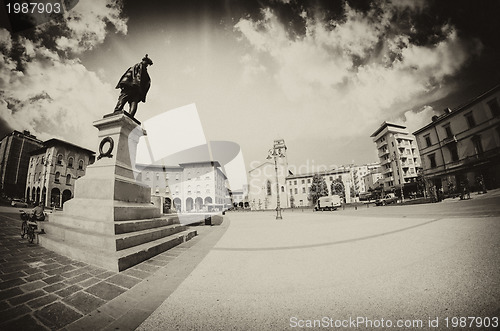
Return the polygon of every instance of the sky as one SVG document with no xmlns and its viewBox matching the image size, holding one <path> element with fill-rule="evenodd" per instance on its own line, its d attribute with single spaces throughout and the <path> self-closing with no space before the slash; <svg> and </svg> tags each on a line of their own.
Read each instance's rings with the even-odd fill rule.
<svg viewBox="0 0 500 331">
<path fill-rule="evenodd" d="M 429 123 L 433 115 L 442 113 L 444 108 L 453 108 L 500 83 L 500 48 L 498 41 L 500 1 L 403 1 L 273 0 L 249 1 L 222 0 L 202 1 L 88 1 L 66 0 L 63 14 L 49 16 L 32 15 L 30 22 L 15 14 L 7 15 L 4 2 L 0 11 L 0 137 L 14 130 L 28 130 L 40 139 L 58 138 L 97 151 L 97 131 L 91 124 L 113 110 L 120 92 L 114 87 L 124 71 L 147 54 L 155 63 L 148 68 L 152 83 L 146 102 L 140 104 L 136 117 L 143 123 L 173 109 L 195 104 L 203 132 L 207 141 L 227 141 L 239 144 L 247 170 L 266 159 L 274 140 L 280 138 L 286 140 L 288 163 L 302 169 L 306 166 L 337 166 L 350 163 L 361 164 L 378 161 L 375 146 L 370 135 L 386 120 L 406 125 L 411 132 Z M 172 133 L 166 142 L 175 144 L 179 137 Z M 189 120 L 178 125 L 189 126 Z"/>
</svg>

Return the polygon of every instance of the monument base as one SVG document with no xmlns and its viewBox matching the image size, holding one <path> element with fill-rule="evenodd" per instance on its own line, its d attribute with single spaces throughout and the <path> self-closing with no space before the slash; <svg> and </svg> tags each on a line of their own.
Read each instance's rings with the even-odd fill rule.
<svg viewBox="0 0 500 331">
<path fill-rule="evenodd" d="M 135 168 L 135 158 L 138 139 L 146 133 L 140 128 L 140 123 L 124 113 L 108 115 L 93 124 L 99 129 L 100 146 L 98 160 L 87 167 L 85 176 L 75 182 L 74 198 L 65 202 L 62 212 L 53 213 L 44 225 L 45 234 L 39 236 L 39 241 L 42 246 L 66 256 L 115 271 L 121 271 L 192 238 L 196 234 L 196 230 L 188 230 L 186 226 L 180 224 L 177 215 L 162 215 L 160 209 L 151 203 L 151 188 L 135 180 L 140 175 Z"/>
</svg>

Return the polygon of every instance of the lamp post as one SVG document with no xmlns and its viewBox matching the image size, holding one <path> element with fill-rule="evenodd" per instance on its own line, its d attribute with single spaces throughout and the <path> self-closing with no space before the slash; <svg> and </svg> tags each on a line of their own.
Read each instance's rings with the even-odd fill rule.
<svg viewBox="0 0 500 331">
<path fill-rule="evenodd" d="M 403 182 L 400 183 L 401 197 L 401 202 L 404 203 L 404 198 L 403 187 L 404 180 L 402 172 L 402 167 L 400 172 L 399 169 L 400 169 L 399 165 L 400 157 L 401 159 L 399 152 L 396 156 L 396 151 L 392 152 L 394 153 L 392 159 L 396 162 L 396 166 L 399 174 L 398 176 L 400 180 L 403 179 Z"/>
<path fill-rule="evenodd" d="M 278 177 L 277 158 L 281 158 L 285 157 L 284 151 L 286 150 L 286 147 L 282 147 L 276 140 L 273 147 L 273 148 L 269 150 L 267 159 L 270 160 L 272 157 L 274 160 L 276 179 L 277 204 L 276 210 L 277 214 L 276 215 L 276 219 L 282 219 L 281 212 L 280 203 L 280 199 L 279 184 Z"/>
</svg>

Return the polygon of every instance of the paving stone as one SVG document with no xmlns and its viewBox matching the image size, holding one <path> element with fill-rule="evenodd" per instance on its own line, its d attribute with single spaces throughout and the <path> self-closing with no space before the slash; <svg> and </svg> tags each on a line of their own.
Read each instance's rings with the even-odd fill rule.
<svg viewBox="0 0 500 331">
<path fill-rule="evenodd" d="M 24 303 L 31 300 L 42 296 L 46 294 L 47 293 L 42 290 L 38 290 L 21 295 L 12 298 L 8 300 L 9 303 L 14 306 Z"/>
<path fill-rule="evenodd" d="M 31 310 L 28 306 L 24 305 L 20 305 L 15 307 L 14 307 L 0 312 L 0 323 L 2 323 L 12 320 L 13 320 L 23 315 L 27 314 L 31 312 Z M 4 327 L 0 324 L 0 329 L 4 330 Z"/>
<path fill-rule="evenodd" d="M 46 286 L 46 284 L 44 281 L 40 280 L 36 280 L 36 281 L 29 282 L 20 286 L 20 287 L 24 292 L 28 292 L 36 290 Z"/>
<path fill-rule="evenodd" d="M 41 297 L 30 301 L 26 304 L 33 309 L 37 309 L 41 307 L 51 303 L 57 300 L 58 298 L 56 295 L 52 294 L 48 294 L 46 295 Z"/>
<path fill-rule="evenodd" d="M 0 279 L 4 281 L 20 278 L 26 276 L 26 275 L 27 274 L 22 271 L 17 271 L 8 273 L 7 274 L 6 269 L 1 270 L 6 273 L 4 274 L 0 274 Z"/>
<path fill-rule="evenodd" d="M 108 278 L 116 274 L 118 274 L 117 273 L 109 271 L 105 271 L 100 273 L 94 274 L 93 274 L 94 276 L 103 280 Z"/>
<path fill-rule="evenodd" d="M 54 269 L 60 268 L 62 265 L 58 263 L 53 263 L 45 265 L 38 267 L 44 270 L 45 271 L 51 270 Z"/>
<path fill-rule="evenodd" d="M 37 320 L 30 315 L 29 314 L 27 315 L 8 322 L 5 324 L 0 325 L 0 328 L 6 330 L 16 330 L 29 331 L 34 330 L 32 331 L 39 330 L 47 330 L 49 329 L 39 324 Z"/>
<path fill-rule="evenodd" d="M 87 314 L 91 312 L 107 302 L 91 294 L 87 293 L 83 291 L 80 291 L 62 300 L 69 305 L 74 307 L 81 312 Z"/>
<path fill-rule="evenodd" d="M 85 290 L 87 292 L 105 300 L 112 300 L 112 299 L 126 291 L 126 290 L 122 288 L 104 281 L 92 286 Z"/>
<path fill-rule="evenodd" d="M 56 292 L 54 293 L 61 297 L 66 297 L 82 289 L 80 286 L 76 285 L 72 285 Z"/>
<path fill-rule="evenodd" d="M 13 287 L 15 288 L 7 289 L 9 290 L 0 291 L 0 300 L 5 300 L 12 297 L 25 293 L 18 287 Z"/>
<path fill-rule="evenodd" d="M 102 280 L 98 278 L 93 277 L 91 278 L 86 280 L 79 283 L 77 284 L 80 286 L 84 288 L 86 288 L 96 284 L 102 281 Z"/>
<path fill-rule="evenodd" d="M 134 268 L 130 268 L 121 273 L 124 274 L 129 275 L 137 278 L 144 279 L 152 275 L 152 273 L 150 272 L 139 270 L 138 270 Z"/>
<path fill-rule="evenodd" d="M 65 279 L 60 275 L 53 275 L 53 276 L 42 279 L 45 283 L 49 284 L 53 284 L 61 281 Z"/>
<path fill-rule="evenodd" d="M 59 329 L 73 322 L 83 316 L 83 315 L 77 312 L 66 305 L 59 302 L 55 302 L 35 312 L 35 317 L 39 319 L 42 323 L 51 329 Z"/>
<path fill-rule="evenodd" d="M 68 271 L 75 269 L 76 268 L 70 265 L 64 265 L 66 266 L 62 266 L 62 267 L 49 270 L 48 270 L 45 272 L 49 275 L 54 275 L 59 274 L 59 275 Z"/>
<path fill-rule="evenodd" d="M 28 268 L 23 269 L 23 273 L 24 271 L 27 274 L 31 274 L 29 275 L 39 273 L 45 271 L 42 269 L 37 267 L 37 268 L 30 267 Z"/>
<path fill-rule="evenodd" d="M 87 273 L 86 268 L 80 268 L 82 267 L 75 269 L 61 274 L 62 277 L 68 278 L 72 278 L 76 276 L 80 275 L 84 273 Z"/>
<path fill-rule="evenodd" d="M 67 287 L 67 285 L 63 283 L 57 283 L 50 285 L 43 288 L 45 291 L 50 293 L 58 291 L 66 287 Z"/>
<path fill-rule="evenodd" d="M 105 280 L 107 282 L 121 286 L 130 289 L 141 281 L 141 279 L 121 274 L 117 274 L 117 275 L 111 277 Z"/>
<path fill-rule="evenodd" d="M 85 280 L 87 280 L 93 276 L 89 275 L 91 274 L 85 273 L 69 279 L 65 280 L 65 283 L 70 284 L 75 284 L 81 282 Z"/>
<path fill-rule="evenodd" d="M 0 311 L 3 311 L 7 309 L 11 308 L 11 304 L 10 306 L 6 301 L 0 301 Z"/>
<path fill-rule="evenodd" d="M 88 273 L 94 276 L 101 274 L 105 272 L 110 272 L 105 269 L 91 266 L 89 266 L 86 271 Z"/>
<path fill-rule="evenodd" d="M 23 278 L 27 281 L 28 282 L 29 282 L 37 280 L 44 278 L 48 277 L 47 276 L 45 273 L 39 272 L 40 273 L 33 274 L 29 276 Z"/>
<path fill-rule="evenodd" d="M 27 267 L 27 264 L 21 264 L 23 265 L 18 265 L 6 268 L 2 268 L 2 271 L 6 274 L 21 272 L 22 272 L 23 269 Z M 3 274 L 1 277 L 0 278 L 2 278 Z"/>
<path fill-rule="evenodd" d="M 1 282 L 0 285 L 0 290 L 2 290 L 18 286 L 27 282 L 25 280 L 21 278 L 16 278 L 18 279 L 13 279 L 6 281 Z"/>
</svg>

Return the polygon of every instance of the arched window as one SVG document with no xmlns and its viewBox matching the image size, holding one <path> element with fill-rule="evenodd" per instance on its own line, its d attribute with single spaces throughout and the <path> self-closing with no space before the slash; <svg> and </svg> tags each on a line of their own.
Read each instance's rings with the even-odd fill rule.
<svg viewBox="0 0 500 331">
<path fill-rule="evenodd" d="M 68 168 L 72 168 L 73 166 L 73 157 L 70 157 L 68 160 L 68 164 L 67 166 Z"/>
<path fill-rule="evenodd" d="M 199 184 L 198 186 L 197 184 L 196 193 L 201 193 L 201 188 Z"/>
<path fill-rule="evenodd" d="M 159 187 L 157 184 L 155 191 L 157 194 L 158 194 L 160 190 L 159 191 Z"/>
<path fill-rule="evenodd" d="M 83 170 L 84 162 L 83 160 L 79 160 L 78 170 L 79 168 L 79 170 Z"/>
<path fill-rule="evenodd" d="M 157 171 L 156 176 L 157 180 L 159 180 L 160 176 L 160 175 Z"/>
<path fill-rule="evenodd" d="M 70 185 L 71 179 L 71 174 L 67 174 L 66 179 L 66 184 L 69 185 Z"/>
<path fill-rule="evenodd" d="M 145 178 L 146 180 L 150 180 L 150 177 L 149 172 L 146 172 L 145 174 Z"/>
<path fill-rule="evenodd" d="M 56 172 L 55 175 L 55 182 L 58 183 L 59 183 L 60 176 L 60 172 Z"/>
<path fill-rule="evenodd" d="M 57 157 L 57 163 L 58 165 L 62 165 L 63 155 L 61 154 L 60 153 Z"/>
<path fill-rule="evenodd" d="M 188 188 L 188 192 L 186 193 L 191 194 L 191 187 L 189 184 Z"/>
<path fill-rule="evenodd" d="M 271 182 L 268 180 L 266 184 L 267 190 L 267 195 L 271 195 L 272 193 L 271 186 Z"/>
<path fill-rule="evenodd" d="M 281 186 L 281 192 L 284 193 L 285 191 L 285 190 L 284 186 Z"/>
</svg>

